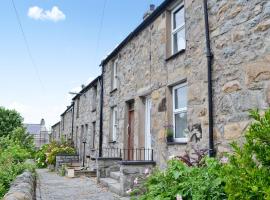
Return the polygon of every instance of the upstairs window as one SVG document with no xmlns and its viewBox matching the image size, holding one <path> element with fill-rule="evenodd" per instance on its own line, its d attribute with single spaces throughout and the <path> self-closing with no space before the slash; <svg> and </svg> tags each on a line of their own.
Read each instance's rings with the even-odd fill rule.
<svg viewBox="0 0 270 200">
<path fill-rule="evenodd" d="M 117 64 L 117 60 L 114 60 L 112 66 L 112 81 L 111 82 L 112 86 L 112 90 L 118 89 L 117 88 L 117 73 L 118 69 L 116 68 L 118 68 Z"/>
<path fill-rule="evenodd" d="M 173 55 L 180 51 L 181 50 L 185 49 L 186 44 L 185 33 L 185 20 L 184 9 L 184 5 L 181 4 L 174 9 L 172 10 L 171 17 L 171 25 L 172 29 L 171 33 L 172 49 L 172 53 Z"/>
<path fill-rule="evenodd" d="M 173 89 L 173 111 L 174 131 L 174 140 L 177 142 L 187 142 L 188 140 L 186 133 L 187 123 L 187 85 L 186 83 L 175 86 Z"/>
</svg>

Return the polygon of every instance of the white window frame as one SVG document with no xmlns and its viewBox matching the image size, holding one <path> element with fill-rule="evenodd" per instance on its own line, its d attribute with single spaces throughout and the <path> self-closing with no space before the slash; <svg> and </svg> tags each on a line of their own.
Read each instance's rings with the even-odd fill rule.
<svg viewBox="0 0 270 200">
<path fill-rule="evenodd" d="M 182 10 L 183 8 L 184 13 L 184 17 L 185 15 L 185 10 L 184 3 L 182 3 L 180 4 L 171 11 L 171 44 L 172 50 L 171 48 L 172 55 L 173 55 L 182 50 L 186 48 L 186 40 L 184 37 L 185 42 L 184 44 L 184 48 L 182 49 L 178 49 L 178 51 L 176 52 L 174 52 L 174 35 L 183 30 L 183 28 L 185 32 L 185 17 L 184 18 L 184 23 L 182 24 L 178 27 L 174 28 L 174 12 L 175 14 L 178 10 Z"/>
<path fill-rule="evenodd" d="M 117 73 L 118 69 L 117 71 L 118 64 L 117 66 L 118 61 L 116 58 L 113 62 L 112 67 L 112 74 L 113 72 L 112 77 L 112 90 L 117 89 L 117 83 L 118 85 L 117 77 Z"/>
<path fill-rule="evenodd" d="M 118 121 L 117 116 L 118 112 L 117 110 L 117 106 L 113 106 L 115 107 L 112 107 L 111 112 L 112 110 L 112 116 L 111 114 L 112 118 L 112 129 L 111 142 L 115 142 L 116 140 L 118 125 Z"/>
<path fill-rule="evenodd" d="M 176 131 L 175 133 L 176 126 L 175 121 L 175 116 L 176 114 L 187 113 L 187 106 L 182 108 L 175 109 L 175 90 L 180 89 L 178 88 L 186 87 L 187 85 L 186 81 L 185 83 L 180 84 L 175 86 L 172 88 L 173 92 L 173 119 L 174 135 L 174 141 L 177 142 L 181 142 L 185 143 L 188 142 L 188 138 L 186 137 L 180 138 L 176 138 L 175 135 Z"/>
</svg>

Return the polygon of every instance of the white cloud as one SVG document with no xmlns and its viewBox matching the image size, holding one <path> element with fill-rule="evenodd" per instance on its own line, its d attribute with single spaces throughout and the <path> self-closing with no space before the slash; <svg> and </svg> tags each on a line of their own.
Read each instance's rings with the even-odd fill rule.
<svg viewBox="0 0 270 200">
<path fill-rule="evenodd" d="M 45 10 L 37 6 L 33 6 L 28 9 L 28 17 L 29 17 L 36 20 L 48 20 L 56 22 L 61 20 L 65 20 L 66 16 L 65 15 L 57 6 L 53 6 L 51 10 Z"/>
</svg>

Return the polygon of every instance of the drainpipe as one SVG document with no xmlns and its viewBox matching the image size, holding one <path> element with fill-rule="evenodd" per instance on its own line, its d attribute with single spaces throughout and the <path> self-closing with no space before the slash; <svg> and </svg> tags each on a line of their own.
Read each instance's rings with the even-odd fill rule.
<svg viewBox="0 0 270 200">
<path fill-rule="evenodd" d="M 103 73 L 104 75 L 103 70 L 103 65 L 102 68 L 102 72 L 101 76 L 99 80 L 101 90 L 100 88 L 100 122 L 99 126 L 100 124 L 99 131 L 99 157 L 102 157 L 102 152 L 103 136 Z"/>
<path fill-rule="evenodd" d="M 74 100 L 72 103 L 72 124 L 71 137 L 73 143 L 75 141 L 73 140 L 74 138 L 73 139 L 74 131 Z"/>
<path fill-rule="evenodd" d="M 206 47 L 207 66 L 208 70 L 208 107 L 209 115 L 208 113 L 209 129 L 209 157 L 214 157 L 215 155 L 214 145 L 213 132 L 213 103 L 212 84 L 212 67 L 213 55 L 211 51 L 210 42 L 209 28 L 208 15 L 208 9 L 207 0 L 203 0 L 204 8 L 204 13 L 205 27 Z"/>
</svg>

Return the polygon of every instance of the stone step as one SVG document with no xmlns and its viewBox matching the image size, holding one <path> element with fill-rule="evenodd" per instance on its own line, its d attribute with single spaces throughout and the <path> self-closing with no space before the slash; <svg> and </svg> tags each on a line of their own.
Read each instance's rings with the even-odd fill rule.
<svg viewBox="0 0 270 200">
<path fill-rule="evenodd" d="M 102 185 L 108 188 L 108 190 L 112 192 L 121 196 L 123 196 L 123 193 L 121 189 L 121 185 L 120 185 L 119 181 L 116 180 L 112 178 L 100 178 L 100 181 L 101 185 Z"/>
<path fill-rule="evenodd" d="M 111 178 L 116 180 L 119 181 L 120 179 L 120 171 L 115 171 L 117 172 L 110 172 L 110 176 Z"/>
<path fill-rule="evenodd" d="M 109 187 L 109 185 L 114 184 L 120 183 L 116 180 L 111 178 L 100 178 L 100 181 L 101 185 L 106 186 L 104 187 Z"/>
<path fill-rule="evenodd" d="M 95 171 L 83 170 L 75 170 L 74 173 L 75 177 L 83 176 L 90 177 L 96 177 L 96 171 L 94 170 Z"/>
</svg>

